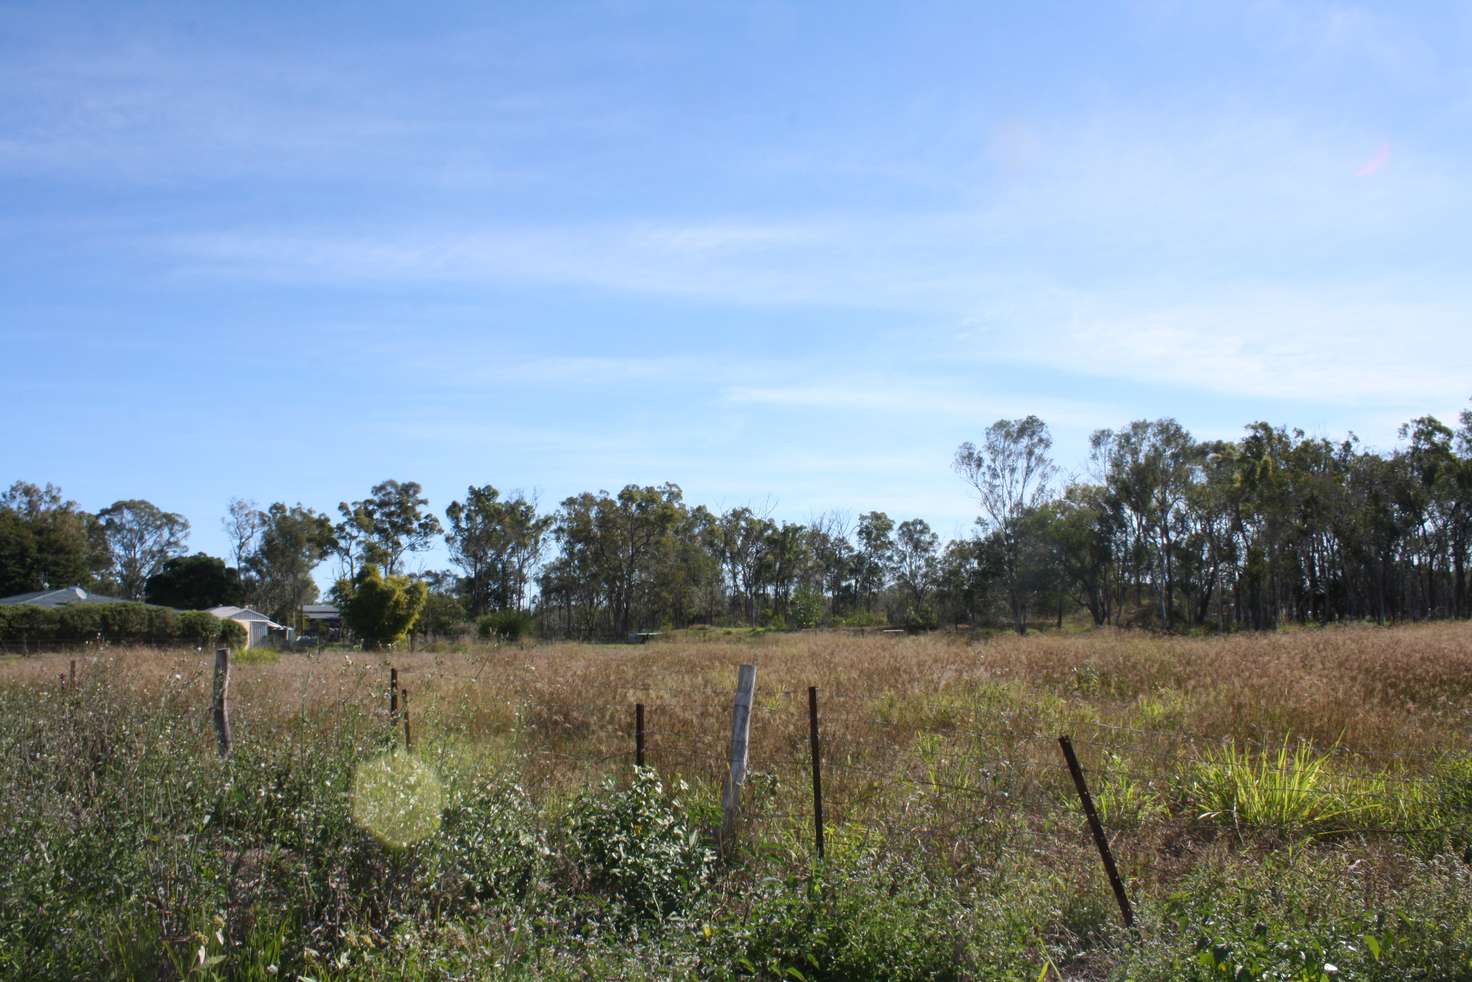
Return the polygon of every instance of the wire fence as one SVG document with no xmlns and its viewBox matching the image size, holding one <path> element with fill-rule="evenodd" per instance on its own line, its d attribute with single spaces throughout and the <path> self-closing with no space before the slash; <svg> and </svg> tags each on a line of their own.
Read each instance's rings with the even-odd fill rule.
<svg viewBox="0 0 1472 982">
<path fill-rule="evenodd" d="M 1175 874 L 1193 842 L 1235 843 L 1245 850 L 1275 841 L 1395 839 L 1419 848 L 1468 848 L 1472 837 L 1472 732 L 1446 731 L 1444 749 L 1372 749 L 1309 745 L 1272 732 L 1229 735 L 1105 720 L 1065 707 L 1050 715 L 976 701 L 946 699 L 941 706 L 887 692 L 757 687 L 750 701 L 738 802 L 741 833 L 758 840 L 774 836 L 817 853 L 824 848 L 956 849 L 986 838 L 992 847 L 1026 850 L 1075 865 L 1093 849 L 1102 868 L 1121 870 L 1118 893 Z M 575 693 L 576 707 L 535 706 L 508 688 L 476 706 L 510 713 L 505 750 L 528 777 L 590 786 L 631 776 L 638 761 L 664 779 L 725 791 L 733 781 L 733 691 L 713 686 L 630 686 Z M 479 692 L 495 679 L 493 666 L 399 665 L 388 678 L 381 661 L 346 658 L 304 665 L 295 681 L 303 697 L 346 678 L 354 704 L 412 732 L 416 752 L 458 735 L 466 692 Z M 75 690 L 96 660 L 82 657 L 44 683 L 59 693 Z M 172 676 L 167 694 L 205 693 L 206 670 Z"/>
</svg>

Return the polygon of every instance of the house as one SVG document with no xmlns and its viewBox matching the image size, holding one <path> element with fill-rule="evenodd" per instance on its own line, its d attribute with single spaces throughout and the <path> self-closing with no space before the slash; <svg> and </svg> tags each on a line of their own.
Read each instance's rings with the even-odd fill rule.
<svg viewBox="0 0 1472 982">
<path fill-rule="evenodd" d="M 233 621 L 240 624 L 246 631 L 246 648 L 254 647 L 265 640 L 272 631 L 288 632 L 286 627 L 271 620 L 265 615 L 252 609 L 233 606 L 219 606 L 206 611 L 219 619 Z"/>
<path fill-rule="evenodd" d="M 0 598 L 0 605 L 31 605 L 52 608 L 81 604 L 107 604 L 128 602 L 121 599 L 92 593 L 79 586 L 71 586 L 57 589 L 38 591 Z"/>
</svg>

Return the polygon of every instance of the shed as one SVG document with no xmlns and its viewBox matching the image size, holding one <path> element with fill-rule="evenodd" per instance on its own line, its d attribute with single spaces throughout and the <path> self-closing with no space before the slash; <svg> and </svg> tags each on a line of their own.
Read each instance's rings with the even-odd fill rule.
<svg viewBox="0 0 1472 982">
<path fill-rule="evenodd" d="M 247 633 L 246 648 L 253 647 L 265 640 L 272 630 L 286 632 L 286 627 L 271 620 L 265 615 L 252 609 L 233 606 L 219 606 L 206 611 L 212 615 L 223 620 L 231 620 L 241 624 Z"/>
</svg>

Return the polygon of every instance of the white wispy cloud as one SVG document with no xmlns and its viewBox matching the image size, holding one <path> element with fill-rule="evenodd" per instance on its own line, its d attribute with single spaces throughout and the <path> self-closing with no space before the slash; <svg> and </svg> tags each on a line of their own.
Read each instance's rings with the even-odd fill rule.
<svg viewBox="0 0 1472 982">
<path fill-rule="evenodd" d="M 950 374 L 933 375 L 923 383 L 910 377 L 876 376 L 857 373 L 842 379 L 826 378 L 817 370 L 810 379 L 783 384 L 731 386 L 724 391 L 725 398 L 733 403 L 772 406 L 796 410 L 840 411 L 912 415 L 918 418 L 945 418 L 973 423 L 979 428 L 995 420 L 1037 414 L 1056 425 L 1083 427 L 1099 426 L 1122 415 L 1120 407 L 1082 400 L 1074 401 L 1036 393 L 1004 395 L 963 390 Z"/>
<path fill-rule="evenodd" d="M 1337 283 L 1328 287 L 1231 285 L 1226 289 L 1195 291 L 1188 297 L 1105 296 L 1076 293 L 1056 295 L 1009 322 L 965 337 L 973 352 L 988 359 L 1052 366 L 1080 375 L 1141 381 L 1234 396 L 1350 406 L 1448 404 L 1472 394 L 1466 366 L 1472 362 L 1472 298 L 1416 299 L 1407 284 L 1377 289 L 1374 285 Z"/>
</svg>

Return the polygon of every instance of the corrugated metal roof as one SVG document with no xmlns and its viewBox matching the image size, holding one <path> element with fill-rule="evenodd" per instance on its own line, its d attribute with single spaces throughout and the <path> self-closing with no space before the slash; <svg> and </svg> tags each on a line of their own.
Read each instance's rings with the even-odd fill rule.
<svg viewBox="0 0 1472 982">
<path fill-rule="evenodd" d="M 13 605 L 26 604 L 47 607 L 54 607 L 78 604 L 106 604 L 128 602 L 121 599 L 92 593 L 76 585 L 58 589 L 38 591 L 0 598 L 0 605 Z"/>
<path fill-rule="evenodd" d="M 227 619 L 245 622 L 263 622 L 271 629 L 286 630 L 285 626 L 272 621 L 267 615 L 253 609 L 234 606 L 219 606 L 206 611 L 220 619 Z"/>
</svg>

